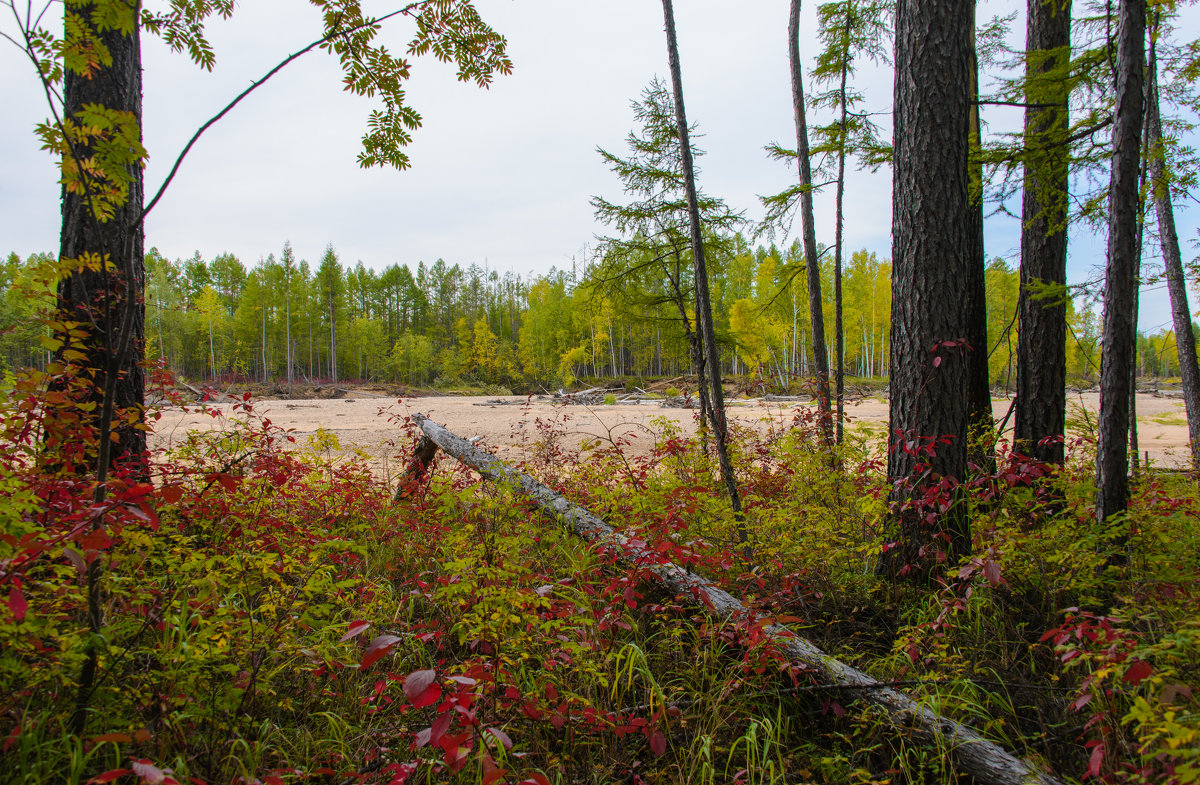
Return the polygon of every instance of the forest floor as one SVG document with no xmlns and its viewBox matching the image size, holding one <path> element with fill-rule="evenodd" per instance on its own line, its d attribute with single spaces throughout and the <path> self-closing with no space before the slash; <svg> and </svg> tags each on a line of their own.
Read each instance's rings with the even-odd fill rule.
<svg viewBox="0 0 1200 785">
<path fill-rule="evenodd" d="M 396 465 L 397 455 L 411 448 L 398 419 L 419 412 L 464 438 L 479 438 L 480 445 L 511 461 L 527 457 L 529 446 L 538 440 L 539 420 L 565 436 L 560 447 L 574 451 L 589 443 L 619 440 L 628 455 L 645 455 L 654 447 L 655 439 L 667 426 L 677 427 L 684 438 L 696 435 L 696 410 L 664 407 L 652 400 L 634 404 L 588 406 L 556 404 L 551 398 L 525 397 L 437 396 L 396 399 L 376 391 L 329 388 L 340 397 L 254 400 L 254 411 L 292 434 L 301 446 L 320 430 L 337 438 L 327 449 L 349 455 L 359 452 L 378 476 L 389 480 L 404 467 Z M 1139 452 L 1157 467 L 1182 468 L 1187 462 L 1188 429 L 1182 400 L 1142 392 L 1137 399 Z M 846 404 L 850 438 L 863 438 L 882 446 L 888 418 L 888 404 L 885 398 L 867 398 Z M 166 407 L 153 429 L 152 446 L 173 446 L 190 430 L 218 426 L 218 420 L 197 410 L 186 412 L 177 407 Z M 731 422 L 764 432 L 770 425 L 791 422 L 799 407 L 792 403 L 739 402 L 728 402 Z M 1068 422 L 1075 436 L 1087 436 L 1095 425 L 1099 402 L 1097 393 L 1077 393 L 1068 402 Z M 996 421 L 1004 421 L 1012 399 L 993 399 Z M 204 405 L 228 414 L 234 403 L 217 401 Z"/>
</svg>

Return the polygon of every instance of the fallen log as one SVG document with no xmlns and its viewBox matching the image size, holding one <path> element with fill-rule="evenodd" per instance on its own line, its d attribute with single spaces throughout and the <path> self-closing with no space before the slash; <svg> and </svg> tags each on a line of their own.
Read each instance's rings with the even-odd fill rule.
<svg viewBox="0 0 1200 785">
<path fill-rule="evenodd" d="M 859 695 L 864 700 L 885 710 L 894 728 L 946 752 L 960 770 L 982 783 L 1059 785 L 1060 781 L 1033 764 L 1015 756 L 973 729 L 922 705 L 902 691 L 883 685 L 868 675 L 827 654 L 783 625 L 771 624 L 763 630 L 781 651 L 816 673 L 823 681 Z M 739 600 L 710 581 L 663 559 L 659 554 L 631 543 L 630 539 L 587 510 L 572 503 L 528 475 L 513 468 L 422 415 L 412 415 L 423 435 L 413 467 L 427 454 L 431 460 L 435 451 L 428 448 L 430 442 L 480 474 L 484 479 L 509 484 L 534 501 L 546 513 L 589 542 L 614 548 L 620 557 L 646 569 L 687 602 L 703 606 L 716 617 L 753 624 L 754 614 Z"/>
<path fill-rule="evenodd" d="M 203 391 L 179 379 L 176 379 L 176 383 L 191 392 L 198 400 L 203 401 L 207 399 L 207 394 Z"/>
</svg>

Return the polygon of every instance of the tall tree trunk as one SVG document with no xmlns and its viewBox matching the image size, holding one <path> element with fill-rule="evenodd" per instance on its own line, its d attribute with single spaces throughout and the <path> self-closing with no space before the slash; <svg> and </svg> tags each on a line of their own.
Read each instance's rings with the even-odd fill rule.
<svg viewBox="0 0 1200 785">
<path fill-rule="evenodd" d="M 1066 278 L 1069 151 L 1065 142 L 1069 125 L 1068 107 L 1069 89 L 1065 75 L 1057 75 L 1070 57 L 1071 0 L 1027 0 L 1026 102 L 1024 140 L 1026 151 L 1023 193 L 1014 442 L 1017 450 L 1045 463 L 1063 464 L 1064 457 L 1066 354 Z"/>
<path fill-rule="evenodd" d="M 992 437 L 995 426 L 992 410 L 988 363 L 987 309 L 986 298 L 986 260 L 984 228 L 983 167 L 979 156 L 982 138 L 979 98 L 979 83 L 978 62 L 975 51 L 975 27 L 972 19 L 971 54 L 971 109 L 968 123 L 971 211 L 969 225 L 970 245 L 965 292 L 967 319 L 965 336 L 968 346 L 968 415 L 970 438 L 968 446 L 968 460 L 982 467 L 984 473 L 993 473 L 995 466 Z"/>
<path fill-rule="evenodd" d="M 144 396 L 143 364 L 145 336 L 143 226 L 144 179 L 140 162 L 125 168 L 129 192 L 103 223 L 97 216 L 98 185 L 80 162 L 96 154 L 89 144 L 71 142 L 70 161 L 64 161 L 64 170 L 75 168 L 80 189 L 62 188 L 60 260 L 73 260 L 78 266 L 57 284 L 58 321 L 78 324 L 88 335 L 80 344 L 70 337 L 70 326 L 59 337 L 63 342 L 58 359 L 69 365 L 63 352 L 69 348 L 84 352 L 77 366 L 94 373 L 92 387 L 85 396 L 96 406 L 82 417 L 95 431 L 96 444 L 94 501 L 103 501 L 110 468 L 122 464 L 144 479 L 149 473 L 145 460 L 146 436 L 142 428 Z M 122 20 L 116 20 L 113 30 L 89 30 L 107 49 L 112 60 L 86 76 L 67 71 L 64 84 L 63 118 L 86 126 L 78 114 L 89 104 L 132 114 L 140 147 L 142 119 L 140 45 L 135 4 L 124 11 L 133 15 L 128 33 L 121 33 Z M 90 561 L 86 573 L 89 640 L 79 674 L 71 730 L 81 737 L 85 731 L 101 653 L 96 642 L 104 625 L 101 589 L 103 559 L 98 556 Z M 60 422 L 52 410 L 47 412 L 47 445 L 52 453 L 55 440 L 82 439 L 72 411 Z M 67 19 L 91 26 L 93 7 L 86 5 L 67 7 Z"/>
<path fill-rule="evenodd" d="M 842 280 L 843 266 L 845 165 L 847 152 L 848 106 L 847 88 L 850 59 L 850 37 L 853 15 L 847 11 L 843 33 L 843 46 L 845 50 L 841 66 L 839 88 L 840 122 L 840 138 L 835 203 L 834 285 L 836 360 L 836 443 L 840 445 L 844 439 L 844 402 L 845 378 L 844 359 L 845 355 L 844 338 Z"/>
<path fill-rule="evenodd" d="M 696 282 L 697 318 L 701 326 L 711 392 L 710 400 L 713 430 L 722 474 L 734 513 L 740 518 L 741 514 L 740 496 L 727 449 L 727 428 L 718 351 L 716 344 L 694 174 L 694 170 L 684 103 L 672 0 L 663 0 L 663 6 L 668 48 L 669 65 L 673 88 L 676 119 L 680 142 Z M 742 541 L 746 541 L 746 533 L 743 525 L 739 530 Z"/>
<path fill-rule="evenodd" d="M 1147 123 L 1150 143 L 1147 151 L 1153 198 L 1171 305 L 1177 355 L 1188 422 L 1193 471 L 1200 472 L 1200 373 L 1179 243 L 1171 197 L 1170 184 L 1164 156 L 1157 77 L 1156 51 L 1152 43 L 1149 56 Z"/>
<path fill-rule="evenodd" d="M 1138 246 L 1138 230 L 1140 149 L 1143 117 L 1143 70 L 1146 0 L 1120 0 L 1116 70 L 1116 101 L 1113 131 L 1113 156 L 1109 203 L 1109 224 L 1101 364 L 1101 397 L 1097 467 L 1097 520 L 1101 522 L 1126 511 L 1129 491 L 1127 446 L 1129 427 L 1130 368 L 1133 362 L 1134 323 L 1132 318 Z M 1117 545 L 1123 544 L 1124 538 L 1117 538 Z"/>
<path fill-rule="evenodd" d="M 974 2 L 959 0 L 898 0 L 896 17 L 893 218 L 893 271 L 889 451 L 888 476 L 894 481 L 893 502 L 899 505 L 900 542 L 884 554 L 881 569 L 895 573 L 918 560 L 937 535 L 948 540 L 951 553 L 958 556 L 970 550 L 970 522 L 957 487 L 966 474 L 968 423 L 967 378 L 969 363 L 963 346 L 968 314 L 962 293 L 973 255 L 968 160 Z M 950 483 L 951 504 L 938 516 L 937 531 L 930 531 L 921 510 L 908 505 L 944 478 Z M 933 456 L 919 447 L 931 445 Z"/>
<path fill-rule="evenodd" d="M 95 183 L 81 177 L 82 191 L 62 189 L 60 259 L 78 261 L 81 266 L 58 282 L 57 308 L 60 321 L 79 323 L 89 334 L 80 348 L 86 356 L 78 366 L 95 371 L 91 423 L 100 430 L 96 470 L 99 481 L 103 482 L 114 462 L 142 461 L 146 444 L 145 431 L 129 423 L 116 427 L 117 441 L 113 444 L 103 431 L 115 421 L 114 414 L 134 412 L 139 426 L 144 398 L 144 374 L 143 367 L 145 335 L 143 228 L 141 220 L 144 196 L 143 168 L 138 164 L 126 168 L 129 190 L 125 200 L 107 221 L 100 222 L 93 211 L 93 196 L 99 190 Z M 142 83 L 139 34 L 136 23 L 128 34 L 115 30 L 93 31 L 111 54 L 111 63 L 97 68 L 90 77 L 66 71 L 64 87 L 64 118 L 86 125 L 78 116 L 86 105 L 99 105 L 111 110 L 131 113 L 140 125 L 142 108 Z M 86 6 L 69 6 L 70 14 L 89 24 L 93 8 Z M 82 160 L 96 154 L 88 144 L 73 144 L 73 158 Z M 112 267 L 85 264 L 88 259 L 106 260 Z"/>
<path fill-rule="evenodd" d="M 832 413 L 830 403 L 829 366 L 826 349 L 820 274 L 817 251 L 812 198 L 812 180 L 801 60 L 799 46 L 801 0 L 790 0 L 788 49 L 797 145 L 797 157 L 801 187 L 800 203 L 808 292 L 821 435 L 824 444 L 830 445 L 834 442 Z"/>
</svg>

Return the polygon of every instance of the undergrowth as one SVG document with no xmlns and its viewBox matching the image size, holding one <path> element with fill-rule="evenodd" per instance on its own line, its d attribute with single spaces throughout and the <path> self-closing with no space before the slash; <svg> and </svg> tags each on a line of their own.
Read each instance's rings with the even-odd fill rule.
<svg viewBox="0 0 1200 785">
<path fill-rule="evenodd" d="M 10 379 L 3 405 L 0 526 L 0 777 L 9 782 L 388 783 L 421 782 L 600 783 L 960 782 L 945 756 L 908 738 L 853 694 L 814 683 L 805 669 L 780 657 L 753 628 L 719 621 L 663 589 L 647 572 L 566 534 L 517 496 L 443 457 L 425 486 L 400 500 L 325 432 L 298 446 L 240 398 L 233 417 L 154 458 L 150 484 L 118 475 L 99 506 L 86 476 L 45 458 L 43 381 Z M 1001 453 L 995 473 L 977 472 L 969 491 L 975 537 L 972 555 L 954 564 L 936 557 L 932 583 L 894 582 L 878 570 L 888 539 L 888 486 L 866 440 L 851 438 L 835 457 L 816 446 L 812 424 L 803 420 L 735 431 L 732 445 L 746 504 L 743 522 L 731 516 L 711 458 L 666 421 L 656 423 L 656 449 L 637 457 L 610 431 L 573 454 L 562 449 L 563 417 L 528 423 L 528 470 L 656 551 L 720 584 L 765 617 L 785 622 L 832 653 L 1072 781 L 1190 783 L 1200 779 L 1200 571 L 1196 483 L 1184 476 L 1143 475 L 1120 533 L 1127 535 L 1126 567 L 1109 567 L 1112 535 L 1094 524 L 1090 447 L 1080 442 L 1061 471 Z M 84 699 L 86 731 L 72 730 L 87 651 L 98 650 L 99 676 Z M 100 631 L 89 630 L 87 573 L 97 560 L 103 567 Z"/>
</svg>

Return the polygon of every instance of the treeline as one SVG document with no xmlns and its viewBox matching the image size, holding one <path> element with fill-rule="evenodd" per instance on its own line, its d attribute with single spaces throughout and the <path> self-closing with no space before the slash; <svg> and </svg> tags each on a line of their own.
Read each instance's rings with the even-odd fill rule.
<svg viewBox="0 0 1200 785">
<path fill-rule="evenodd" d="M 273 252 L 250 267 L 231 254 L 170 261 L 153 249 L 146 256 L 146 354 L 188 378 L 206 380 L 235 377 L 265 381 L 354 380 L 440 386 L 567 384 L 579 377 L 676 375 L 692 371 L 684 327 L 662 277 L 645 278 L 634 295 L 608 278 L 602 258 L 579 272 L 556 271 L 532 277 L 439 261 L 372 270 L 360 262 L 345 266 L 331 246 L 316 264 L 299 259 L 286 243 L 277 257 Z M 761 376 L 774 386 L 783 387 L 811 372 L 811 334 L 802 252 L 799 247 L 750 246 L 741 234 L 713 244 L 713 302 L 725 372 Z M 845 367 L 852 377 L 887 377 L 891 302 L 890 263 L 864 251 L 852 255 L 843 274 Z M 52 305 L 57 264 L 52 254 L 34 254 L 23 260 L 11 253 L 2 267 L 4 297 L 0 312 L 0 357 L 6 367 L 44 366 L 49 356 L 42 342 L 47 329 L 40 319 Z M 1016 271 L 997 258 L 987 268 L 989 367 L 992 384 L 1006 388 L 1013 384 L 1016 344 L 1014 315 L 1019 284 Z M 1099 363 L 1099 321 L 1089 299 L 1071 307 L 1068 373 L 1079 380 L 1094 379 Z M 1142 375 L 1172 376 L 1178 373 L 1173 331 L 1139 336 L 1139 370 Z M 827 254 L 820 264 L 824 292 L 832 292 L 832 265 Z M 832 302 L 826 302 L 826 323 L 832 323 Z"/>
</svg>

